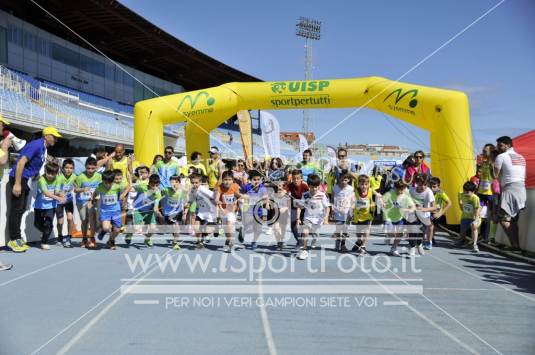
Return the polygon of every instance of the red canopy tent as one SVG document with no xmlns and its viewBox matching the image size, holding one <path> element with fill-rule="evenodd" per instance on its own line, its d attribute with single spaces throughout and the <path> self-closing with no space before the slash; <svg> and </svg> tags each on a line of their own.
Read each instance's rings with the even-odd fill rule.
<svg viewBox="0 0 535 355">
<path fill-rule="evenodd" d="M 535 188 L 535 130 L 532 130 L 513 139 L 513 149 L 520 154 L 525 158 L 527 166 L 526 167 L 526 188 Z"/>
</svg>

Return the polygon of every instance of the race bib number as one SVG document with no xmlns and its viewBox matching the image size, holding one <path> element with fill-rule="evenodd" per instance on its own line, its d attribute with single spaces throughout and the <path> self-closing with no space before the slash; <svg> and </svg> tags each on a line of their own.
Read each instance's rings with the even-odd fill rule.
<svg viewBox="0 0 535 355">
<path fill-rule="evenodd" d="M 42 200 L 45 201 L 53 201 L 53 199 L 49 197 L 48 197 L 43 194 L 42 196 Z"/>
<path fill-rule="evenodd" d="M 180 203 L 180 200 L 168 199 L 168 205 L 173 208 L 175 208 L 179 207 Z"/>
<path fill-rule="evenodd" d="M 348 209 L 350 206 L 350 199 L 346 198 L 341 198 L 339 199 L 335 199 L 334 203 L 336 208 L 336 209 L 341 210 Z"/>
<path fill-rule="evenodd" d="M 82 193 L 82 197 L 85 199 L 91 199 L 92 195 L 93 195 L 94 189 L 90 189 L 89 191 L 85 191 Z"/>
<path fill-rule="evenodd" d="M 115 195 L 104 195 L 102 199 L 102 203 L 105 205 L 113 205 L 117 203 L 118 199 L 119 198 Z"/>
<path fill-rule="evenodd" d="M 223 195 L 223 200 L 225 204 L 234 204 L 235 200 L 235 196 L 233 195 Z"/>
<path fill-rule="evenodd" d="M 357 209 L 367 209 L 369 206 L 369 200 L 367 199 L 359 199 L 356 201 L 356 205 Z M 396 202 L 394 202 L 394 206 L 397 207 L 396 204 L 399 204 Z"/>
<path fill-rule="evenodd" d="M 463 212 L 468 213 L 468 214 L 473 213 L 474 209 L 474 207 L 470 204 L 466 204 L 464 205 L 463 206 Z"/>
<path fill-rule="evenodd" d="M 68 193 L 72 191 L 73 189 L 73 185 L 64 185 L 62 190 L 64 191 L 62 192 Z"/>
<path fill-rule="evenodd" d="M 485 191 L 490 190 L 491 184 L 491 182 L 489 181 L 481 181 L 480 184 L 480 190 Z"/>
</svg>

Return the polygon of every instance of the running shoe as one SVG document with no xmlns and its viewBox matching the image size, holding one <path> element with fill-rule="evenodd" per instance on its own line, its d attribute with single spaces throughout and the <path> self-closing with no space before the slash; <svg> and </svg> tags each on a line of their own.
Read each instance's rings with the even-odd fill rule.
<svg viewBox="0 0 535 355">
<path fill-rule="evenodd" d="M 5 271 L 9 270 L 14 266 L 11 264 L 4 264 L 0 263 L 0 271 Z"/>
<path fill-rule="evenodd" d="M 50 250 L 50 245 L 46 243 L 41 243 L 41 249 L 44 250 Z"/>
<path fill-rule="evenodd" d="M 316 248 L 317 244 L 317 237 L 314 235 L 312 238 L 311 244 L 311 248 L 313 249 Z"/>
<path fill-rule="evenodd" d="M 235 249 L 234 248 L 233 244 L 227 244 L 229 245 L 225 245 L 224 249 L 223 247 L 223 252 L 228 253 L 233 253 L 231 252 Z"/>
<path fill-rule="evenodd" d="M 417 251 L 418 249 L 418 254 L 423 256 L 424 254 L 425 256 L 425 251 L 423 246 L 421 243 L 419 246 L 418 244 Z"/>
<path fill-rule="evenodd" d="M 430 242 L 424 242 L 423 245 L 424 250 L 432 250 L 432 243 Z"/>
<path fill-rule="evenodd" d="M 252 242 L 251 245 L 251 250 L 256 250 L 257 248 L 257 242 Z"/>
<path fill-rule="evenodd" d="M 202 249 L 206 246 L 200 241 L 197 241 L 195 245 L 197 249 Z"/>
<path fill-rule="evenodd" d="M 98 233 L 97 238 L 98 240 L 102 241 L 106 233 L 106 232 L 102 230 Z"/>
<path fill-rule="evenodd" d="M 96 243 L 95 238 L 90 238 L 86 244 L 86 247 L 89 249 L 95 249 L 96 247 Z"/>
<path fill-rule="evenodd" d="M 408 255 L 410 256 L 408 257 L 415 257 L 416 255 L 416 247 L 410 247 Z"/>
<path fill-rule="evenodd" d="M 296 258 L 300 260 L 304 260 L 308 258 L 309 254 L 307 250 L 301 249 L 300 249 L 296 256 Z"/>
<path fill-rule="evenodd" d="M 124 238 L 126 245 L 129 246 L 131 244 L 132 240 L 132 235 L 126 235 Z"/>
<path fill-rule="evenodd" d="M 478 253 L 479 252 L 479 248 L 477 244 L 474 244 L 473 247 L 472 251 L 475 253 Z"/>
<path fill-rule="evenodd" d="M 71 240 L 71 236 L 66 236 L 63 240 L 63 247 L 66 248 L 72 248 Z"/>
<path fill-rule="evenodd" d="M 368 253 L 366 247 L 362 246 L 363 247 L 360 247 L 359 255 L 363 256 L 368 255 Z"/>
<path fill-rule="evenodd" d="M 282 242 L 278 242 L 277 245 L 277 249 L 278 251 L 282 251 L 283 249 L 284 243 Z"/>
<path fill-rule="evenodd" d="M 211 239 L 211 238 L 210 236 L 206 236 L 204 239 L 204 244 L 210 243 Z"/>
<path fill-rule="evenodd" d="M 16 240 L 17 244 L 25 251 L 30 249 L 29 245 L 22 239 L 20 238 Z"/>
<path fill-rule="evenodd" d="M 16 240 L 10 240 L 7 245 L 13 252 L 20 253 L 27 251 L 19 245 Z"/>
<path fill-rule="evenodd" d="M 115 241 L 110 239 L 110 240 L 107 241 L 107 245 L 110 250 L 116 250 L 116 248 Z"/>
<path fill-rule="evenodd" d="M 396 249 L 398 248 L 392 247 L 390 251 L 390 254 L 393 256 L 401 257 L 399 256 L 401 256 L 398 250 Z"/>
<path fill-rule="evenodd" d="M 340 248 L 340 250 L 338 250 L 342 253 L 344 253 L 348 252 L 348 250 L 346 246 L 345 247 L 345 243 L 341 243 Z"/>
<path fill-rule="evenodd" d="M 153 246 L 153 242 L 150 238 L 146 238 L 144 242 L 144 244 L 148 247 L 152 248 Z"/>
<path fill-rule="evenodd" d="M 174 243 L 173 248 L 173 250 L 177 251 L 181 250 L 180 244 L 176 243 Z"/>
</svg>

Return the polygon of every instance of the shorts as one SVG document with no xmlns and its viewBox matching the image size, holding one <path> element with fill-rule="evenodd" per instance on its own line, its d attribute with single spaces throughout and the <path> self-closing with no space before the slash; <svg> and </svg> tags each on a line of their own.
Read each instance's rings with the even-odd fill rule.
<svg viewBox="0 0 535 355">
<path fill-rule="evenodd" d="M 447 216 L 443 215 L 441 217 L 437 219 L 432 216 L 431 215 L 431 220 L 432 224 L 436 226 L 440 224 L 445 225 L 447 224 L 446 217 Z"/>
<path fill-rule="evenodd" d="M 473 224 L 474 220 L 475 219 L 461 219 L 460 226 L 460 234 L 466 234 L 467 231 L 471 229 L 471 225 Z"/>
<path fill-rule="evenodd" d="M 79 212 L 80 218 L 82 221 L 87 219 L 91 215 L 95 216 L 96 210 L 94 206 L 90 208 L 87 207 L 89 201 L 76 201 L 77 208 Z"/>
<path fill-rule="evenodd" d="M 121 211 L 102 211 L 101 209 L 99 219 L 100 222 L 106 221 L 110 221 L 113 227 L 119 228 L 122 226 L 121 217 Z"/>
<path fill-rule="evenodd" d="M 492 195 L 478 194 L 478 196 L 480 200 L 480 205 L 483 206 L 492 206 L 494 196 Z"/>
<path fill-rule="evenodd" d="M 56 217 L 57 219 L 61 219 L 64 218 L 64 210 L 65 212 L 73 214 L 74 212 L 74 205 L 73 201 L 69 201 L 64 204 L 58 204 L 55 211 Z"/>
<path fill-rule="evenodd" d="M 152 211 L 148 212 L 144 212 L 134 211 L 133 214 L 133 224 L 136 225 L 154 225 L 156 224 L 156 220 L 155 213 Z"/>
<path fill-rule="evenodd" d="M 172 225 L 181 224 L 182 222 L 183 217 L 183 213 L 182 211 L 174 215 L 169 215 L 165 216 L 165 223 L 168 225 Z"/>
<path fill-rule="evenodd" d="M 234 212 L 230 212 L 228 213 L 227 213 L 222 216 L 222 220 L 223 224 L 232 224 L 236 222 L 237 221 L 237 217 L 235 213 Z"/>
<path fill-rule="evenodd" d="M 521 213 L 517 213 L 516 216 L 512 217 L 503 209 L 501 207 L 498 213 L 498 217 L 499 221 L 508 222 L 518 222 L 520 214 Z"/>
<path fill-rule="evenodd" d="M 320 228 L 321 228 L 322 224 L 315 224 L 310 221 L 306 219 L 303 222 L 303 227 L 307 229 L 309 232 L 310 233 L 317 233 Z"/>
<path fill-rule="evenodd" d="M 398 234 L 403 232 L 404 231 L 403 227 L 406 223 L 406 221 L 402 219 L 401 220 L 394 222 L 390 221 L 386 221 L 385 224 L 387 234 L 388 233 L 393 233 Z"/>
<path fill-rule="evenodd" d="M 53 229 L 53 224 L 55 209 L 51 208 L 52 209 L 34 209 L 34 226 L 48 238 L 51 233 Z"/>
</svg>

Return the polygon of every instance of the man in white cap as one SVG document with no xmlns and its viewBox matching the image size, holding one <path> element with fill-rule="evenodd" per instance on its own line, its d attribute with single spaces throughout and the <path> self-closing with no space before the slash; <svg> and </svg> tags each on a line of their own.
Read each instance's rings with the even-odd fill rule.
<svg viewBox="0 0 535 355">
<path fill-rule="evenodd" d="M 11 199 L 11 207 L 9 211 L 8 222 L 8 228 L 10 236 L 10 240 L 7 245 L 13 252 L 24 252 L 29 249 L 28 245 L 23 240 L 21 234 L 21 225 L 22 217 L 26 209 L 26 204 L 30 189 L 28 182 L 35 177 L 37 177 L 45 161 L 47 149 L 55 145 L 57 139 L 62 137 L 55 127 L 47 127 L 42 130 L 43 137 L 27 143 L 21 151 L 19 156 L 12 168 L 10 174 L 7 190 Z"/>
<path fill-rule="evenodd" d="M 222 174 L 224 170 L 224 165 L 220 158 L 220 154 L 219 150 L 216 146 L 212 146 L 209 151 L 210 159 L 208 165 L 208 179 L 209 187 L 212 191 L 216 186 L 220 180 Z"/>
<path fill-rule="evenodd" d="M 8 161 L 8 150 L 11 145 L 11 139 L 6 137 L 2 141 L 0 145 L 0 182 L 2 181 L 3 175 L 4 166 Z M 8 125 L 11 123 L 0 115 L 0 132 L 3 132 L 4 125 Z M 5 264 L 0 261 L 0 271 L 8 270 L 12 268 L 12 264 Z M 0 208 L 0 213 L 4 213 L 3 212 Z"/>
</svg>

